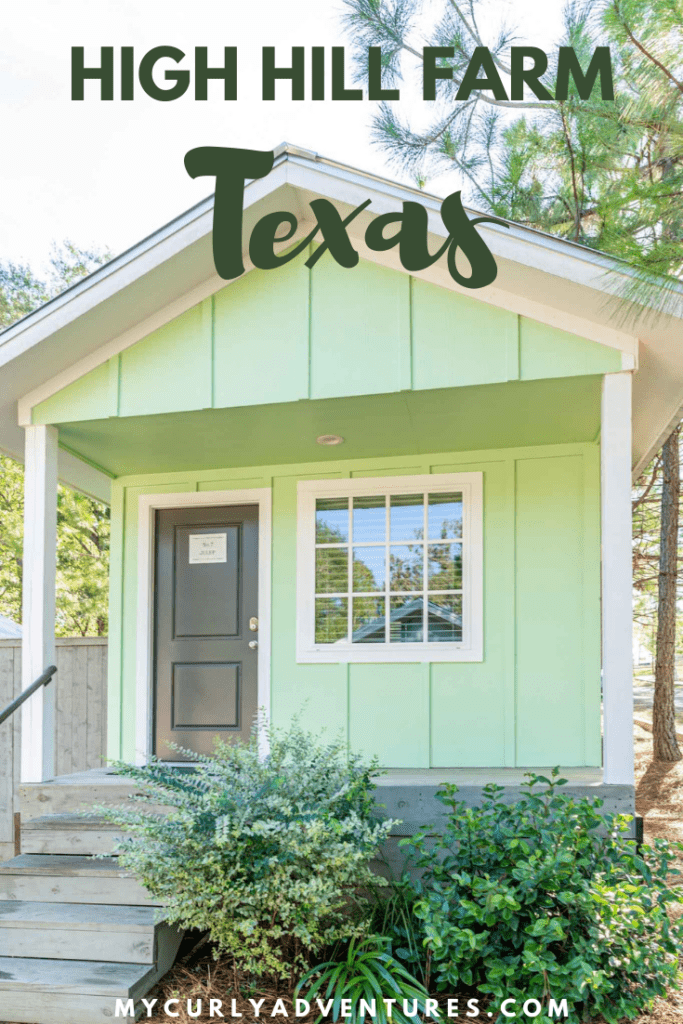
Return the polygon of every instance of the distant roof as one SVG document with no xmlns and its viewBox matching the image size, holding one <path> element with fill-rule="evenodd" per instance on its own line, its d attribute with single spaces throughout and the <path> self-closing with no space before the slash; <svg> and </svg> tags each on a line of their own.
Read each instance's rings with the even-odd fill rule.
<svg viewBox="0 0 683 1024">
<path fill-rule="evenodd" d="M 0 639 L 8 639 L 21 638 L 22 634 L 22 627 L 9 618 L 0 615 Z"/>
</svg>

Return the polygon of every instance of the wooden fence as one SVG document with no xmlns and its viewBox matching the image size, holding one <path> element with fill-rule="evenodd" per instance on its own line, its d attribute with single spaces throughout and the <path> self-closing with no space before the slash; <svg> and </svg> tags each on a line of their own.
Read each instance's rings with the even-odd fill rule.
<svg viewBox="0 0 683 1024">
<path fill-rule="evenodd" d="M 56 642 L 56 663 L 58 671 L 50 685 L 56 685 L 56 733 L 55 746 L 56 774 L 61 775 L 101 766 L 106 753 L 106 698 L 107 638 L 58 638 Z M 21 709 L 0 726 L 0 860 L 11 856 L 14 849 L 14 814 L 17 810 L 21 725 Z M 21 639 L 0 639 L 0 710 L 21 692 Z"/>
</svg>

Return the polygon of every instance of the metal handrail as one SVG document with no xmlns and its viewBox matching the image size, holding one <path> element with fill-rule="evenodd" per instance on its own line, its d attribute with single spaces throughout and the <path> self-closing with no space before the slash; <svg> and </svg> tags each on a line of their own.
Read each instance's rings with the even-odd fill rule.
<svg viewBox="0 0 683 1024">
<path fill-rule="evenodd" d="M 47 685 L 50 681 L 52 677 L 57 671 L 57 666 L 51 665 L 26 689 L 0 712 L 0 725 L 8 718 L 35 692 L 42 686 Z"/>
</svg>

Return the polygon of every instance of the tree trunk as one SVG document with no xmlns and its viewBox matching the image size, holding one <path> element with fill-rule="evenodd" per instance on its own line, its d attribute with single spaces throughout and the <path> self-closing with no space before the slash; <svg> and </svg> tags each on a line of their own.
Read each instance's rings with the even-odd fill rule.
<svg viewBox="0 0 683 1024">
<path fill-rule="evenodd" d="M 679 497 L 680 491 L 679 433 L 677 428 L 663 447 L 663 467 L 660 546 L 658 589 L 658 614 L 653 719 L 653 758 L 655 762 L 672 762 L 681 760 L 682 756 L 676 738 L 676 730 L 674 696 L 677 592 Z"/>
</svg>

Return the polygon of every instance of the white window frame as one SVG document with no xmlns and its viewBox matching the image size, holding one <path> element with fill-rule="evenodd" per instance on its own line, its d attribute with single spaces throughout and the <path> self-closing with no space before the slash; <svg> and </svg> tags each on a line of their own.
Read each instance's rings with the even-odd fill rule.
<svg viewBox="0 0 683 1024">
<path fill-rule="evenodd" d="M 303 480 L 298 482 L 297 525 L 297 663 L 475 662 L 483 660 L 483 539 L 482 506 L 483 476 L 481 472 L 322 480 Z M 318 498 L 380 496 L 421 492 L 433 493 L 457 491 L 463 494 L 463 640 L 459 642 L 441 642 L 316 645 L 314 637 L 315 605 L 315 507 Z"/>
</svg>

